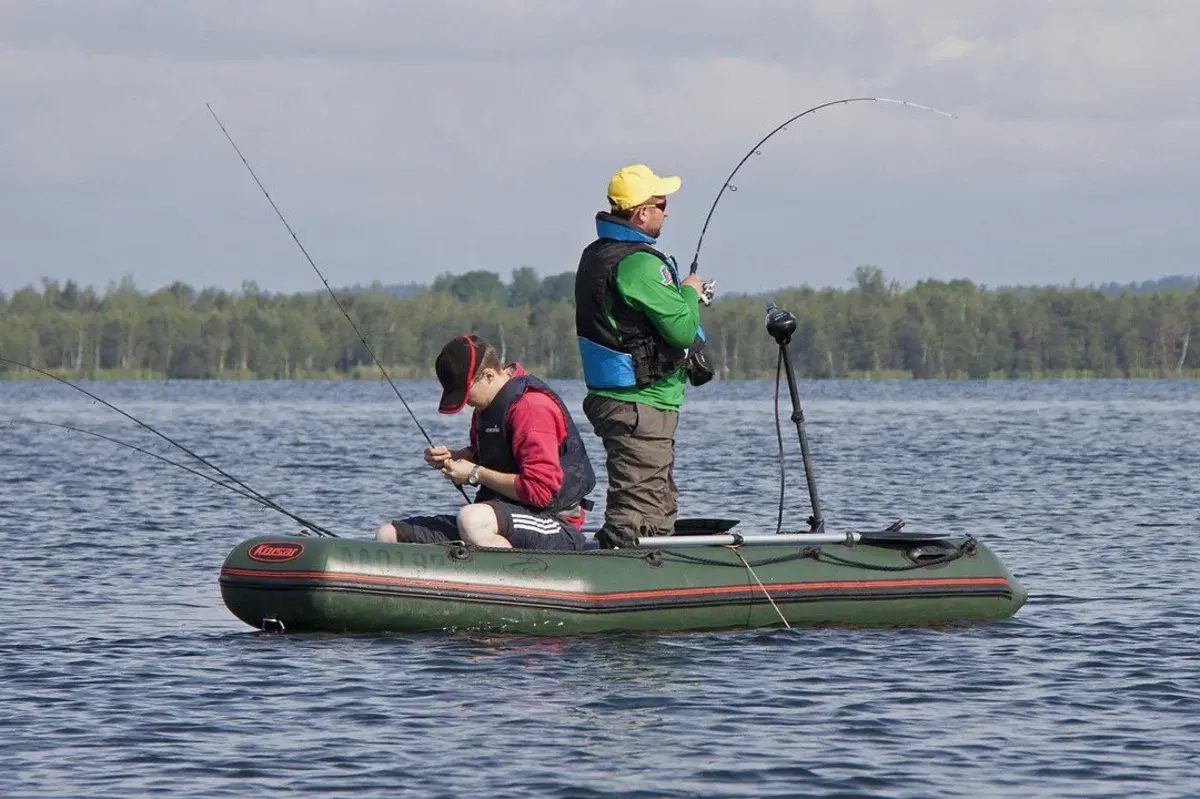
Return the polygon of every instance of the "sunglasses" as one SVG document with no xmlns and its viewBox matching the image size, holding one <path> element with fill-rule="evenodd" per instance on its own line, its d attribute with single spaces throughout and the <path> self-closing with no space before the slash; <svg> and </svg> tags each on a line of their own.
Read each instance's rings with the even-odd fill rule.
<svg viewBox="0 0 1200 799">
<path fill-rule="evenodd" d="M 641 207 L 653 207 L 658 209 L 661 211 L 665 211 L 667 207 L 667 201 L 665 198 L 653 203 L 646 203 Z"/>
</svg>

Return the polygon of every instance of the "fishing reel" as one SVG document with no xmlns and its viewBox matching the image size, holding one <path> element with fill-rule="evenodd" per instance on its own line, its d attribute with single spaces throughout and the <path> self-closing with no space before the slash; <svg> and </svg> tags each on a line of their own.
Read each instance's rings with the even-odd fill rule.
<svg viewBox="0 0 1200 799">
<path fill-rule="evenodd" d="M 770 336 L 781 346 L 786 346 L 797 328 L 797 320 L 794 314 L 789 311 L 779 308 L 772 302 L 766 305 L 767 314 L 765 321 L 766 328 Z"/>
</svg>

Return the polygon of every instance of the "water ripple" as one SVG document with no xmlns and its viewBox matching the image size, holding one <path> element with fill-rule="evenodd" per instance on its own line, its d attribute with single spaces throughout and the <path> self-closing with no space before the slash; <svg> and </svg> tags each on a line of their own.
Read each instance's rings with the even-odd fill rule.
<svg viewBox="0 0 1200 799">
<path fill-rule="evenodd" d="M 986 540 L 1027 584 L 1031 601 L 1016 618 L 992 625 L 912 630 L 803 629 L 557 639 L 460 633 L 418 636 L 266 635 L 247 629 L 222 607 L 215 572 L 233 543 L 256 534 L 293 531 L 296 525 L 180 471 L 92 439 L 31 425 L 5 425 L 0 433 L 0 610 L 0 795 L 7 797 L 249 796 L 848 797 L 1182 797 L 1200 792 L 1200 599 L 1196 590 L 1200 391 L 1190 382 L 802 383 L 824 506 L 832 525 L 881 525 L 903 515 L 910 528 L 970 532 Z M 419 464 L 420 436 L 379 384 L 262 383 L 92 385 L 99 394 L 216 460 L 222 467 L 303 515 L 359 538 L 399 513 L 456 507 L 456 494 Z M 718 384 L 693 393 L 680 427 L 677 478 L 689 513 L 735 506 L 745 528 L 774 530 L 777 485 L 769 384 Z M 0 384 L 5 416 L 72 423 L 167 453 L 146 431 L 56 385 Z M 788 518 L 808 514 L 796 447 L 789 441 Z M 421 413 L 437 440 L 461 440 L 466 419 Z M 415 409 L 433 408 L 438 388 L 427 381 L 402 387 Z M 569 407 L 580 407 L 581 387 L 564 384 Z"/>
</svg>

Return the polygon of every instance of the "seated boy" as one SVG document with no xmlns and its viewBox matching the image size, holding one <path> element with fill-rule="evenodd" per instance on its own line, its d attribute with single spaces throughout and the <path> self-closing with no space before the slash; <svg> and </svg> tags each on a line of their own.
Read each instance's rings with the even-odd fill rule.
<svg viewBox="0 0 1200 799">
<path fill-rule="evenodd" d="M 381 526 L 375 540 L 421 543 L 461 540 L 483 547 L 580 550 L 585 544 L 581 530 L 587 509 L 592 505 L 585 497 L 595 486 L 595 477 L 582 440 L 561 398 L 542 381 L 524 372 L 519 365 L 502 366 L 493 347 L 477 336 L 461 336 L 447 343 L 436 360 L 436 373 L 443 389 L 439 412 L 456 413 L 469 404 L 474 409 L 468 447 L 453 451 L 443 446 L 426 447 L 424 460 L 456 485 L 479 486 L 475 500 L 454 515 L 414 516 Z"/>
</svg>

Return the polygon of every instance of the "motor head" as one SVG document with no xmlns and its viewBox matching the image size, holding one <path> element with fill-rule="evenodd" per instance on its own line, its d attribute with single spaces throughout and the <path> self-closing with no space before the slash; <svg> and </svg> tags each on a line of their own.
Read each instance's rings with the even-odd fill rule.
<svg viewBox="0 0 1200 799">
<path fill-rule="evenodd" d="M 767 314 L 765 321 L 765 325 L 768 332 L 780 345 L 786 345 L 797 328 L 797 318 L 789 311 L 779 308 L 772 302 L 766 305 Z"/>
</svg>

